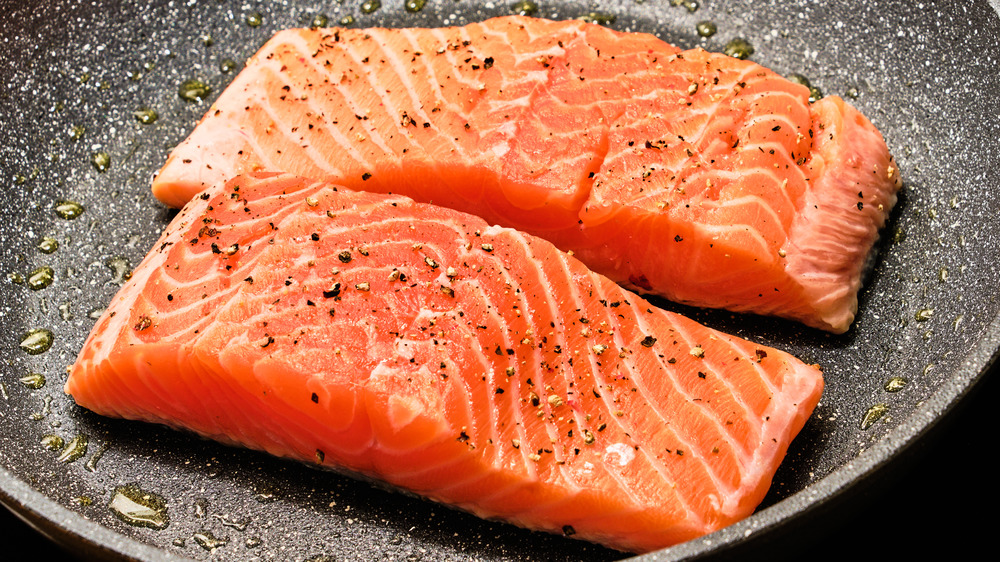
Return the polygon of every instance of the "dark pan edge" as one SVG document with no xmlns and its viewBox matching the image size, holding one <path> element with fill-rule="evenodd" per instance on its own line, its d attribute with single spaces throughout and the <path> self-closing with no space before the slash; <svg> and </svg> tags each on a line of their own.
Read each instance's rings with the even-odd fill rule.
<svg viewBox="0 0 1000 562">
<path fill-rule="evenodd" d="M 11 475 L 5 468 L 0 467 L 0 503 L 32 527 L 79 558 L 85 560 L 148 560 L 181 561 L 186 559 L 119 534 L 90 520 L 52 500 Z"/>
<path fill-rule="evenodd" d="M 663 550 L 632 558 L 638 562 L 662 562 L 700 558 L 710 554 L 724 555 L 753 542 L 763 542 L 791 526 L 793 522 L 823 511 L 844 500 L 850 493 L 884 469 L 942 422 L 1000 359 L 1000 314 L 992 320 L 976 347 L 948 385 L 940 389 L 920 407 L 876 444 L 859 455 L 855 460 L 812 485 L 782 501 L 718 532 Z M 0 502 L 46 536 L 88 559 L 109 559 L 176 561 L 185 559 L 114 532 L 53 501 L 24 483 L 12 477 L 8 471 L 0 466 Z"/>
<path fill-rule="evenodd" d="M 717 532 L 664 550 L 633 558 L 637 562 L 661 562 L 701 558 L 709 554 L 725 556 L 729 554 L 742 558 L 742 549 L 750 543 L 766 543 L 797 523 L 829 511 L 846 502 L 854 492 L 896 465 L 904 454 L 912 452 L 921 439 L 936 428 L 950 420 L 949 416 L 995 365 L 1000 365 L 1000 314 L 988 326 L 976 347 L 950 379 L 950 383 L 940 389 L 881 439 L 877 444 L 861 453 L 851 462 L 801 491 L 743 520 Z"/>
<path fill-rule="evenodd" d="M 1000 360 L 1000 314 L 988 324 L 975 348 L 943 387 L 939 389 L 908 417 L 886 434 L 879 442 L 856 457 L 852 462 L 790 497 L 727 528 L 696 540 L 633 559 L 647 561 L 683 560 L 703 557 L 711 553 L 722 554 L 737 548 L 742 544 L 774 535 L 790 526 L 792 516 L 807 516 L 843 499 L 846 495 L 895 461 L 900 453 L 909 450 L 960 405 L 962 401 Z M 0 502 L 50 539 L 72 548 L 75 553 L 88 559 L 181 560 L 185 559 L 114 532 L 57 503 L 13 476 L 0 466 Z M 1000 0 L 987 0 L 987 5 L 1000 14 Z"/>
<path fill-rule="evenodd" d="M 764 543 L 803 520 L 822 513 L 826 513 L 847 502 L 853 491 L 862 488 L 880 475 L 901 464 L 900 457 L 912 452 L 920 440 L 936 428 L 947 424 L 962 401 L 987 375 L 991 368 L 1000 364 L 1000 314 L 990 322 L 984 331 L 979 343 L 949 380 L 950 384 L 941 388 L 872 447 L 860 454 L 856 459 L 803 490 L 748 518 L 710 535 L 664 550 L 633 558 L 637 561 L 667 561 L 703 558 L 712 553 L 726 557 L 743 544 L 751 542 Z M 987 5 L 1000 16 L 1000 0 L 987 0 Z"/>
</svg>

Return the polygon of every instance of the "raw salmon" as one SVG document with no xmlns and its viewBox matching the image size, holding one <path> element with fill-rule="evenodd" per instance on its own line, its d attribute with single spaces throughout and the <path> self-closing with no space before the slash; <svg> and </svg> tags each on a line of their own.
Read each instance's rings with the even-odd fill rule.
<svg viewBox="0 0 1000 562">
<path fill-rule="evenodd" d="M 153 183 L 154 194 L 165 203 L 179 207 L 205 187 L 254 170 L 284 171 L 311 178 L 332 178 L 351 189 L 397 193 L 482 216 L 489 222 L 530 232 L 574 253 L 588 266 L 633 289 L 693 305 L 788 317 L 831 332 L 845 332 L 854 320 L 863 266 L 895 201 L 900 179 L 882 136 L 864 116 L 836 96 L 809 105 L 807 89 L 756 64 L 697 49 L 682 51 L 647 34 L 622 33 L 579 21 L 553 21 L 513 16 L 448 29 L 296 29 L 279 32 L 257 53 L 211 107 L 189 137 L 175 149 Z"/>
<path fill-rule="evenodd" d="M 349 191 L 337 185 L 284 175 L 258 174 L 236 178 L 199 195 L 184 207 L 99 320 L 72 368 L 65 390 L 82 406 L 104 415 L 169 424 L 224 442 L 364 475 L 482 516 L 593 541 L 625 551 L 645 552 L 709 533 L 750 514 L 765 494 L 775 469 L 819 399 L 823 383 L 820 371 L 785 353 L 720 333 L 651 305 L 545 241 L 460 212 L 393 195 Z"/>
</svg>

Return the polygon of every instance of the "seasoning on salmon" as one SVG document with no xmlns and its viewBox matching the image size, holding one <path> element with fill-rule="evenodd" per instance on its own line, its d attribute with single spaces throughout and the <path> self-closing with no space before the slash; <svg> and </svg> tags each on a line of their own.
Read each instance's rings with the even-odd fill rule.
<svg viewBox="0 0 1000 562">
<path fill-rule="evenodd" d="M 311 178 L 331 178 L 353 189 L 395 193 L 479 215 L 489 222 L 528 231 L 572 252 L 591 268 L 631 288 L 688 304 L 787 317 L 832 332 L 845 332 L 853 321 L 866 259 L 894 203 L 901 179 L 881 135 L 864 116 L 835 96 L 809 104 L 809 90 L 754 63 L 698 49 L 683 51 L 646 34 L 622 33 L 579 21 L 554 21 L 512 16 L 457 27 L 436 29 L 296 29 L 279 32 L 253 57 L 155 177 L 153 191 L 162 202 L 179 207 L 206 186 L 255 170 L 284 171 Z"/>
<path fill-rule="evenodd" d="M 475 216 L 393 195 L 358 192 L 287 175 L 254 174 L 216 186 L 186 204 L 101 317 L 72 368 L 65 389 L 81 405 L 103 415 L 163 423 L 222 441 L 364 475 L 482 516 L 636 552 L 650 551 L 712 532 L 749 515 L 764 496 L 779 462 L 819 399 L 823 384 L 820 371 L 782 352 L 729 336 L 653 306 L 539 238 L 489 224 Z"/>
</svg>

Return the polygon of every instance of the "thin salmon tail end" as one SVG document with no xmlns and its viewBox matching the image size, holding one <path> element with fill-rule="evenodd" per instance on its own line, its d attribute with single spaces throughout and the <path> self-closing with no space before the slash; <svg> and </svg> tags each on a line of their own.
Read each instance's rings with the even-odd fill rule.
<svg viewBox="0 0 1000 562">
<path fill-rule="evenodd" d="M 750 515 L 763 500 L 771 486 L 773 478 L 779 466 L 783 462 L 791 443 L 799 434 L 819 403 L 825 384 L 819 365 L 808 365 L 795 361 L 787 363 L 788 368 L 781 382 L 781 400 L 774 401 L 764 413 L 764 430 L 761 436 L 761 446 L 756 450 L 753 465 L 756 469 L 745 477 L 737 505 L 732 506 L 726 513 L 728 524 L 734 523 Z"/>
<path fill-rule="evenodd" d="M 896 201 L 901 182 L 896 165 L 882 136 L 870 121 L 839 97 L 831 96 L 812 104 L 814 145 L 812 159 L 804 166 L 811 180 L 801 215 L 796 218 L 789 235 L 787 272 L 803 280 L 803 291 L 815 302 L 816 316 L 829 332 L 845 333 L 854 320 L 857 309 L 857 295 L 869 256 Z"/>
<path fill-rule="evenodd" d="M 265 167 L 251 157 L 252 151 L 246 137 L 240 129 L 229 126 L 213 116 L 206 116 L 200 125 L 205 133 L 200 139 L 188 138 L 176 147 L 151 183 L 154 197 L 170 207 L 181 208 L 198 194 L 211 186 L 219 185 L 238 175 L 240 170 L 252 171 Z"/>
</svg>

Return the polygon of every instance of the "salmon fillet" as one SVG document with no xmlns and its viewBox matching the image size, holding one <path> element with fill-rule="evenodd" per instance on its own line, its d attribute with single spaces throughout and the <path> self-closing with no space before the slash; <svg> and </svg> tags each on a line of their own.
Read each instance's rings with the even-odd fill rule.
<svg viewBox="0 0 1000 562">
<path fill-rule="evenodd" d="M 480 218 L 395 195 L 348 191 L 337 185 L 285 175 L 251 174 L 205 191 L 185 206 L 99 319 L 72 368 L 65 389 L 81 405 L 103 415 L 168 424 L 223 442 L 363 475 L 485 517 L 596 542 L 624 551 L 645 552 L 709 533 L 749 515 L 763 498 L 780 460 L 818 401 L 824 384 L 820 371 L 783 352 L 729 336 L 653 306 L 539 238 L 488 224 Z"/>
<path fill-rule="evenodd" d="M 259 170 L 284 171 L 311 178 L 330 178 L 352 189 L 397 193 L 482 216 L 490 223 L 516 228 L 544 238 L 625 286 L 687 304 L 786 317 L 832 332 L 845 332 L 854 320 L 864 264 L 895 201 L 900 179 L 882 136 L 864 116 L 835 96 L 808 104 L 808 90 L 756 64 L 697 49 L 682 51 L 647 34 L 617 32 L 579 21 L 553 21 L 511 15 L 461 27 L 434 29 L 292 29 L 275 34 L 220 96 L 187 139 L 177 146 L 153 182 L 153 193 L 166 204 L 180 207 L 202 189 L 242 173 Z"/>
</svg>

